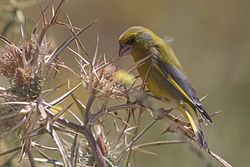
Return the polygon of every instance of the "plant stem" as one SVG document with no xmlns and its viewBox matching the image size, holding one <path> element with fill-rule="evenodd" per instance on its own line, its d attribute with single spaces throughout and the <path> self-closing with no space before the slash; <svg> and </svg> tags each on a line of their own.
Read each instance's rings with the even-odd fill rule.
<svg viewBox="0 0 250 167">
<path fill-rule="evenodd" d="M 91 126 L 88 124 L 92 115 L 91 111 L 90 110 L 95 98 L 94 93 L 92 93 L 89 98 L 87 103 L 85 111 L 84 124 L 84 134 L 90 146 L 96 161 L 97 161 L 98 165 L 98 167 L 107 167 L 106 162 L 99 147 L 93 134 L 91 130 Z"/>
<path fill-rule="evenodd" d="M 85 136 L 90 146 L 92 151 L 93 151 L 93 155 L 95 158 L 98 164 L 98 167 L 107 167 L 105 160 L 99 147 L 90 129 L 85 129 Z"/>
<path fill-rule="evenodd" d="M 91 114 L 90 110 L 92 105 L 95 98 L 96 97 L 92 94 L 91 94 L 88 100 L 85 111 L 84 124 L 85 127 L 86 125 L 86 129 L 88 125 L 87 125 L 91 116 Z"/>
</svg>

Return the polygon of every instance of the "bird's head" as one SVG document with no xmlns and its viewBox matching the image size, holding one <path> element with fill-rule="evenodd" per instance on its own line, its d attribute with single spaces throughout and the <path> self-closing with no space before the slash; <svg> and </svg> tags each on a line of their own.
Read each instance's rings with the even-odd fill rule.
<svg viewBox="0 0 250 167">
<path fill-rule="evenodd" d="M 149 50 L 154 44 L 157 37 L 153 32 L 146 28 L 139 26 L 133 26 L 129 28 L 124 32 L 120 35 L 119 40 L 119 44 L 120 46 L 119 51 L 119 55 L 120 57 L 123 56 L 130 54 L 134 55 L 133 54 L 133 52 L 136 51 L 140 50 L 145 51 Z"/>
</svg>

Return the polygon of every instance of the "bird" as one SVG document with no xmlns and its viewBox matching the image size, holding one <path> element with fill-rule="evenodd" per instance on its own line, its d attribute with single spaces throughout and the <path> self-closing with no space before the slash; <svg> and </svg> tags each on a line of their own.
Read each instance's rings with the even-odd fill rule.
<svg viewBox="0 0 250 167">
<path fill-rule="evenodd" d="M 194 133 L 194 137 L 201 148 L 207 149 L 208 145 L 206 141 L 202 130 L 199 124 L 198 117 L 198 113 L 200 114 L 203 120 L 207 123 L 213 123 L 210 117 L 203 107 L 199 98 L 196 92 L 192 86 L 188 78 L 174 52 L 167 42 L 150 30 L 144 27 L 140 26 L 132 26 L 126 30 L 120 35 L 119 40 L 119 49 L 118 56 L 122 57 L 126 55 L 132 55 L 134 62 L 138 62 L 137 70 L 142 80 L 145 81 L 146 85 L 150 92 L 161 99 L 162 99 L 170 104 L 171 109 L 175 109 L 181 112 L 189 121 L 191 126 Z"/>
</svg>

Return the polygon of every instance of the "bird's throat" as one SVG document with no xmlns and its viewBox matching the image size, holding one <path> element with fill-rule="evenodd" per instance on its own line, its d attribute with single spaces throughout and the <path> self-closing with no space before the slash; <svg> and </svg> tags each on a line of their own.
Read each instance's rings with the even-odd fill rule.
<svg viewBox="0 0 250 167">
<path fill-rule="evenodd" d="M 149 54 L 143 50 L 140 50 L 138 49 L 134 51 L 133 50 L 132 54 L 135 63 L 138 63 L 137 69 L 143 81 L 144 79 L 145 81 L 145 78 L 148 72 L 152 63 L 151 59 L 149 58 L 145 59 Z M 144 59 L 146 60 L 143 60 Z"/>
</svg>

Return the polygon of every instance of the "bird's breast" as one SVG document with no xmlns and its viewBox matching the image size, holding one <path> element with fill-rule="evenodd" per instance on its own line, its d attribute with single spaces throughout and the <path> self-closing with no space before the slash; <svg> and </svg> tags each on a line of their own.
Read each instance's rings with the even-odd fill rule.
<svg viewBox="0 0 250 167">
<path fill-rule="evenodd" d="M 151 62 L 145 62 L 145 63 L 137 68 L 140 75 L 143 81 L 146 81 L 146 84 L 148 88 L 155 96 L 160 97 L 164 99 L 169 100 L 174 99 L 172 96 L 172 89 L 170 84 L 169 86 L 169 81 L 168 83 L 166 79 L 152 64 L 151 66 Z"/>
<path fill-rule="evenodd" d="M 138 65 L 137 69 L 142 80 L 142 81 L 146 81 L 147 88 L 156 96 L 167 100 L 174 101 L 175 101 L 173 89 L 175 89 L 173 87 L 167 80 L 158 70 L 153 64 L 154 63 L 152 59 L 151 58 L 147 58 L 142 64 Z M 132 55 L 134 59 L 135 63 L 136 62 L 140 61 L 148 55 L 151 54 L 143 50 L 139 50 L 137 49 Z"/>
</svg>

